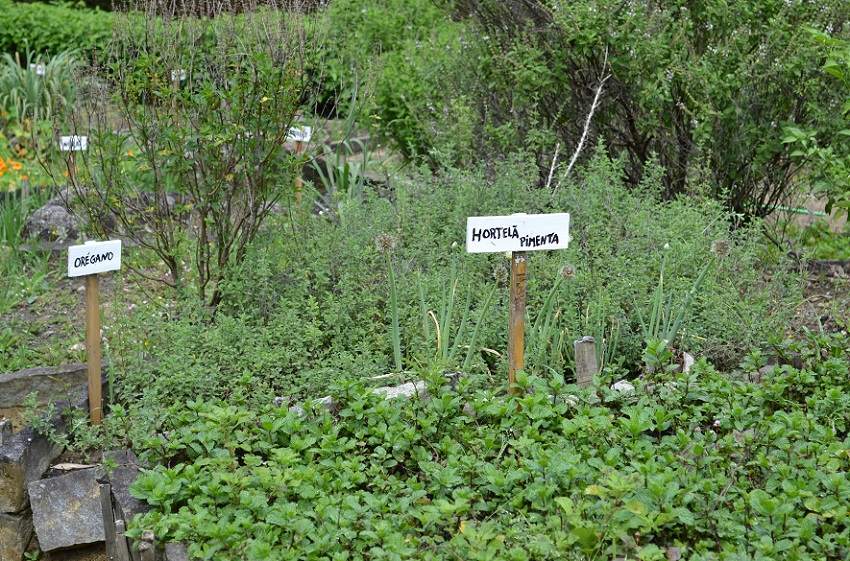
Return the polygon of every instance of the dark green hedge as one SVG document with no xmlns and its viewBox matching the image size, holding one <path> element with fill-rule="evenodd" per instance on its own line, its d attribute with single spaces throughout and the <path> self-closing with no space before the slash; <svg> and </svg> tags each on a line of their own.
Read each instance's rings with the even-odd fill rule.
<svg viewBox="0 0 850 561">
<path fill-rule="evenodd" d="M 54 54 L 64 50 L 77 50 L 82 53 L 89 54 L 99 50 L 110 37 L 112 17 L 110 13 L 97 10 L 76 9 L 64 4 L 18 3 L 7 0 L 0 0 L 0 13 L 2 17 L 0 28 L 0 52 L 25 52 L 29 49 L 39 53 Z"/>
</svg>

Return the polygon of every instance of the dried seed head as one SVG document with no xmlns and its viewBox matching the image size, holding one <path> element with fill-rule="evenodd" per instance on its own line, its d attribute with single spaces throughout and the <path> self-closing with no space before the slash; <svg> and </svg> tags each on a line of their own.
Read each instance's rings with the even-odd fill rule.
<svg viewBox="0 0 850 561">
<path fill-rule="evenodd" d="M 719 259 L 725 259 L 730 254 L 731 246 L 730 241 L 723 239 L 719 239 L 711 242 L 711 252 Z"/>
<path fill-rule="evenodd" d="M 391 235 L 387 233 L 382 233 L 375 237 L 375 246 L 377 250 L 381 253 L 387 253 L 395 249 L 397 242 L 395 238 Z"/>
<path fill-rule="evenodd" d="M 494 267 L 493 272 L 493 276 L 498 285 L 507 285 L 509 278 L 509 273 L 506 267 L 502 264 L 499 264 Z"/>
<path fill-rule="evenodd" d="M 575 277 L 576 273 L 576 269 L 574 265 L 568 263 L 561 267 L 559 273 L 562 278 L 566 280 L 569 280 Z"/>
</svg>

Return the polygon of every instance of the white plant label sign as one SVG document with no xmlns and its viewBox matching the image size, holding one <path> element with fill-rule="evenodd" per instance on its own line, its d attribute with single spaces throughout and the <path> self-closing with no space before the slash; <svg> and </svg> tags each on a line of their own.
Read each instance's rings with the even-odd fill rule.
<svg viewBox="0 0 850 561">
<path fill-rule="evenodd" d="M 30 71 L 34 72 L 38 76 L 44 76 L 46 73 L 46 65 L 40 63 L 38 64 L 34 63 L 30 63 L 29 66 Z"/>
<path fill-rule="evenodd" d="M 467 222 L 466 245 L 467 253 L 516 252 L 564 249 L 568 247 L 570 215 L 566 213 L 553 213 L 551 214 L 517 214 L 506 216 L 494 216 L 468 217 Z"/>
<path fill-rule="evenodd" d="M 88 140 L 87 136 L 81 136 L 74 135 L 70 136 L 61 136 L 59 140 L 59 145 L 60 151 L 66 152 L 71 151 L 85 151 L 88 147 Z"/>
<path fill-rule="evenodd" d="M 122 243 L 120 239 L 100 242 L 88 242 L 82 245 L 68 247 L 68 277 L 77 277 L 121 269 L 121 255 Z"/>
<path fill-rule="evenodd" d="M 297 142 L 310 142 L 312 135 L 312 128 L 308 126 L 304 126 L 302 127 L 291 127 L 288 132 L 286 141 L 290 142 L 294 141 Z"/>
</svg>

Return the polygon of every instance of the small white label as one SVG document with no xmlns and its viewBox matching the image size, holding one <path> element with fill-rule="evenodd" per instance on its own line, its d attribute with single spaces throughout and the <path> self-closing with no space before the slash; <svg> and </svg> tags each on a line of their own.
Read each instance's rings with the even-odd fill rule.
<svg viewBox="0 0 850 561">
<path fill-rule="evenodd" d="M 121 253 L 122 245 L 120 239 L 100 242 L 89 242 L 83 245 L 72 246 L 68 247 L 68 277 L 76 277 L 116 270 L 121 268 Z"/>
<path fill-rule="evenodd" d="M 29 66 L 30 71 L 34 72 L 37 76 L 44 76 L 46 73 L 46 65 L 42 64 L 30 63 Z"/>
<path fill-rule="evenodd" d="M 310 142 L 312 134 L 312 128 L 308 126 L 304 126 L 302 127 L 291 127 L 288 132 L 287 139 L 288 142 Z"/>
<path fill-rule="evenodd" d="M 501 216 L 468 217 L 467 222 L 466 249 L 468 253 L 513 252 L 566 249 L 569 242 L 569 225 L 570 217 L 568 213 L 554 213 L 533 215 L 521 214 Z"/>
<path fill-rule="evenodd" d="M 87 136 L 81 136 L 73 135 L 71 136 L 64 136 L 60 137 L 59 144 L 60 151 L 83 151 L 87 150 L 88 144 L 88 140 Z"/>
<path fill-rule="evenodd" d="M 185 69 L 171 70 L 171 81 L 185 81 L 187 77 L 187 73 Z"/>
</svg>

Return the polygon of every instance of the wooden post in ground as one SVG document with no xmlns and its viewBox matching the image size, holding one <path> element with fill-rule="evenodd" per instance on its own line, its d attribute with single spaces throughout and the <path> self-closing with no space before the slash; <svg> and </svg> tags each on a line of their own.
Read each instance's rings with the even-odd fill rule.
<svg viewBox="0 0 850 561">
<path fill-rule="evenodd" d="M 99 304 L 99 286 L 97 274 L 86 275 L 86 342 L 88 385 L 88 393 L 90 417 L 93 424 L 99 424 L 102 419 L 101 345 L 101 328 Z"/>
<path fill-rule="evenodd" d="M 515 250 L 511 255 L 510 306 L 508 352 L 509 366 L 508 377 L 510 393 L 517 393 L 516 382 L 516 371 L 524 369 L 524 336 L 526 305 L 526 286 L 527 260 L 525 252 Z"/>
<path fill-rule="evenodd" d="M 68 247 L 68 277 L 85 277 L 86 299 L 86 343 L 88 386 L 88 397 L 91 421 L 94 425 L 102 421 L 101 342 L 101 322 L 99 306 L 99 289 L 98 274 L 120 269 L 121 257 L 121 240 L 111 240 L 102 242 L 89 241 L 82 245 Z"/>
<path fill-rule="evenodd" d="M 595 341 L 593 337 L 586 336 L 581 339 L 574 341 L 576 382 L 579 387 L 587 387 L 591 385 L 593 378 L 598 372 L 598 366 Z"/>
<path fill-rule="evenodd" d="M 72 150 L 69 154 L 69 159 L 68 163 L 69 169 L 69 184 L 73 187 L 71 188 L 76 188 L 76 169 L 75 154 Z"/>
</svg>

